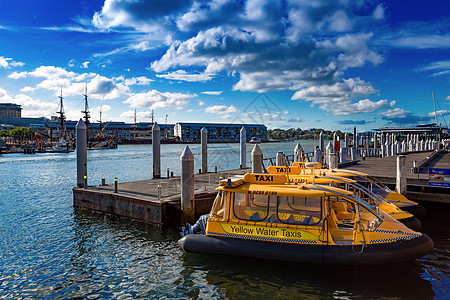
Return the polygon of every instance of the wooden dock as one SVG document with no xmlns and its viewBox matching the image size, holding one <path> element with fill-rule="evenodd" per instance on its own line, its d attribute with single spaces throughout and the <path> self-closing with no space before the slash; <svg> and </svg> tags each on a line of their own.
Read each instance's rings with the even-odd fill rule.
<svg viewBox="0 0 450 300">
<path fill-rule="evenodd" d="M 181 194 L 180 177 L 163 179 L 155 179 L 131 182 L 118 182 L 117 194 L 114 190 L 115 186 L 113 182 L 107 185 L 89 186 L 85 189 L 77 187 L 73 188 L 74 202 L 74 207 L 85 208 L 140 220 L 147 222 L 171 226 L 178 226 L 192 220 L 185 219 L 181 213 L 180 202 Z M 412 200 L 443 202 L 450 204 L 450 188 L 428 187 L 428 167 L 450 169 L 450 153 L 446 152 L 433 154 L 432 150 L 427 152 L 410 153 L 406 154 L 406 168 L 411 168 L 415 160 L 421 167 L 418 174 L 408 171 L 407 182 L 407 197 Z M 218 173 L 194 174 L 195 195 L 192 204 L 195 219 L 202 214 L 208 213 L 216 194 L 215 190 L 220 179 L 240 174 L 241 175 L 251 171 L 250 169 L 237 169 Z M 396 156 L 383 158 L 375 157 L 368 157 L 364 160 L 360 160 L 358 164 L 344 167 L 350 170 L 362 171 L 378 179 L 390 187 L 395 189 L 396 175 Z"/>
<path fill-rule="evenodd" d="M 450 188 L 436 187 L 429 186 L 429 168 L 435 168 L 450 169 L 450 153 L 443 151 L 439 152 L 429 151 L 410 153 L 405 154 L 406 158 L 407 176 L 407 192 L 405 196 L 409 199 L 415 201 L 428 201 L 450 203 Z M 374 157 L 368 157 L 364 160 L 360 160 L 358 164 L 346 167 L 346 169 L 360 171 L 368 174 L 374 177 L 390 187 L 391 189 L 395 189 L 397 160 L 396 156 L 384 157 L 386 158 Z M 419 167 L 418 173 L 414 173 L 410 170 L 413 166 L 413 161 L 416 161 Z"/>
</svg>

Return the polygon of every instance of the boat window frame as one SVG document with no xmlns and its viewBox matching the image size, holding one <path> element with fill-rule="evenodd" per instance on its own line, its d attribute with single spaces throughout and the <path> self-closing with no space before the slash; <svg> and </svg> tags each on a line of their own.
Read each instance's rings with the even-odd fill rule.
<svg viewBox="0 0 450 300">
<path fill-rule="evenodd" d="M 269 215 L 270 203 L 270 197 L 274 197 L 275 196 L 263 195 L 256 195 L 248 193 L 244 193 L 232 192 L 230 194 L 230 217 L 237 219 L 237 220 L 255 222 L 262 222 L 267 219 Z M 265 213 L 265 217 L 257 220 L 250 220 L 251 215 L 249 218 L 245 218 L 239 217 L 236 213 L 235 209 L 236 199 L 236 194 L 241 194 L 245 196 L 250 196 L 249 200 L 253 207 L 262 207 L 254 205 L 254 196 L 263 196 L 267 197 L 267 200 Z"/>
<path fill-rule="evenodd" d="M 281 224 L 293 225 L 300 226 L 318 226 L 323 222 L 324 216 L 323 212 L 324 204 L 323 206 L 324 201 L 323 196 L 307 197 L 296 197 L 299 198 L 320 198 L 320 214 L 319 212 L 320 218 L 318 222 L 305 224 L 295 223 L 285 222 L 289 219 L 286 219 L 286 221 L 283 221 L 283 219 L 279 218 L 279 214 L 280 214 L 279 210 L 280 202 L 280 197 L 287 197 L 289 200 L 289 197 L 294 198 L 297 196 L 277 196 L 277 207 L 276 212 L 277 218 Z M 295 210 L 296 209 L 292 208 L 288 201 L 286 201 L 287 205 L 293 210 Z"/>
</svg>

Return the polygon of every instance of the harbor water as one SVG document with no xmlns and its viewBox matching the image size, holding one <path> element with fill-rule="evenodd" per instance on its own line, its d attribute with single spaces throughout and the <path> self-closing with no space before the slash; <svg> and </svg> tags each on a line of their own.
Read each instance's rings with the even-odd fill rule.
<svg viewBox="0 0 450 300">
<path fill-rule="evenodd" d="M 0 155 L 0 299 L 21 299 L 40 298 L 49 299 L 86 298 L 90 299 L 103 298 L 127 299 L 132 298 L 167 299 L 255 299 L 384 299 L 449 299 L 450 292 L 450 205 L 425 203 L 429 214 L 423 219 L 423 231 L 433 239 L 435 246 L 432 254 L 410 263 L 362 268 L 339 268 L 255 260 L 236 257 L 208 256 L 183 253 L 177 243 L 179 236 L 178 231 L 114 216 L 72 208 L 72 188 L 76 183 L 76 153 L 50 153 L 29 155 L 21 154 Z M 88 180 L 90 185 L 98 185 L 104 177 L 111 184 L 116 176 L 120 182 L 149 179 L 152 174 L 151 145 L 128 145 L 112 150 L 88 151 Z M 209 144 L 208 149 L 208 169 L 213 172 L 215 163 L 220 171 L 239 168 L 239 144 Z M 180 172 L 180 155 L 185 145 L 161 145 L 161 174 L 165 175 L 167 167 L 178 176 Z M 260 145 L 265 157 L 274 157 L 278 150 L 292 155 L 296 142 L 266 143 Z M 195 170 L 201 168 L 200 145 L 189 145 L 195 156 Z M 306 152 L 312 152 L 318 141 L 300 141 Z M 250 167 L 252 145 L 247 144 L 247 162 Z"/>
</svg>

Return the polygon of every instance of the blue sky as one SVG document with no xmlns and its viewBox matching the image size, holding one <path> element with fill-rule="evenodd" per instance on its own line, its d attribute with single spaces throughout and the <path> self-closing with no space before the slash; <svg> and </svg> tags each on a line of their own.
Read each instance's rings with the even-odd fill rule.
<svg viewBox="0 0 450 300">
<path fill-rule="evenodd" d="M 153 109 L 157 121 L 164 124 L 166 114 L 169 123 L 185 121 L 264 123 L 269 128 L 320 128 L 349 131 L 355 126 L 361 130 L 384 127 L 403 127 L 434 121 L 433 90 L 438 103 L 438 123 L 450 118 L 450 1 L 302 0 L 293 1 L 239 0 L 192 1 L 184 0 L 108 0 L 104 1 L 4 0 L 0 2 L 0 101 L 22 104 L 24 117 L 53 116 L 58 109 L 58 96 L 62 90 L 66 114 L 72 120 L 80 119 L 83 108 L 83 92 L 87 85 L 92 121 L 98 120 L 101 106 L 104 120 L 132 122 L 135 109 L 139 121 L 148 122 Z"/>
</svg>

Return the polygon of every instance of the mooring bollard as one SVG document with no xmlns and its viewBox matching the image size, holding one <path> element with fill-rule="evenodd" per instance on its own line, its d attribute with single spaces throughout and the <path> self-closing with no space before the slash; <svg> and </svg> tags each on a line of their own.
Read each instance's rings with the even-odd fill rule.
<svg viewBox="0 0 450 300">
<path fill-rule="evenodd" d="M 297 144 L 294 149 L 294 162 L 302 162 L 303 160 L 302 156 L 303 154 L 303 149 L 300 143 L 297 143 Z"/>
<path fill-rule="evenodd" d="M 340 148 L 340 162 L 342 163 L 346 163 L 347 161 L 347 149 L 345 148 Z"/>
<path fill-rule="evenodd" d="M 282 152 L 277 152 L 276 157 L 276 166 L 283 166 L 285 165 L 284 158 L 284 153 Z"/>
<path fill-rule="evenodd" d="M 158 202 L 161 202 L 161 184 L 158 184 L 157 187 L 157 192 Z"/>
<path fill-rule="evenodd" d="M 319 149 L 323 152 L 325 150 L 324 141 L 324 135 L 322 130 L 319 135 Z"/>
<path fill-rule="evenodd" d="M 215 165 L 215 173 L 219 172 L 218 171 L 218 168 L 216 163 Z"/>
<path fill-rule="evenodd" d="M 404 155 L 398 155 L 397 158 L 397 167 L 396 188 L 396 192 L 400 194 L 405 194 L 407 189 L 406 182 L 406 156 Z"/>
<path fill-rule="evenodd" d="M 252 173 L 262 173 L 263 154 L 260 148 L 257 144 L 255 144 L 252 150 Z"/>
<path fill-rule="evenodd" d="M 201 135 L 201 173 L 205 174 L 208 172 L 207 153 L 207 130 L 204 126 L 200 131 Z"/>
<path fill-rule="evenodd" d="M 329 167 L 331 169 L 337 169 L 338 167 L 338 154 L 336 153 L 330 153 L 329 156 L 329 162 L 330 160 Z"/>
<path fill-rule="evenodd" d="M 171 169 L 167 168 L 167 178 L 171 178 L 169 177 L 170 173 L 170 170 Z"/>
<path fill-rule="evenodd" d="M 157 179 L 161 178 L 160 157 L 160 128 L 156 121 L 152 127 L 152 145 L 153 155 L 152 153 L 153 159 L 153 178 Z"/>
<path fill-rule="evenodd" d="M 87 187 L 87 176 L 84 176 L 84 180 L 83 185 L 85 190 Z"/>
<path fill-rule="evenodd" d="M 107 185 L 106 184 L 105 178 L 102 178 L 101 181 L 102 182 L 101 185 L 103 186 Z"/>
<path fill-rule="evenodd" d="M 241 169 L 244 168 L 246 168 L 246 130 L 243 126 L 240 131 L 240 163 Z"/>
<path fill-rule="evenodd" d="M 171 176 L 169 177 L 173 178 L 174 176 L 174 174 L 172 170 L 170 174 Z"/>
<path fill-rule="evenodd" d="M 194 200 L 194 156 L 188 146 L 186 146 L 183 152 L 180 157 L 181 163 L 181 209 L 189 215 L 194 212 L 189 211 L 192 209 L 191 204 L 191 200 Z"/>
<path fill-rule="evenodd" d="M 116 177 L 114 180 L 114 193 L 117 193 L 118 191 L 118 180 Z"/>
<path fill-rule="evenodd" d="M 76 149 L 77 171 L 77 186 L 80 187 L 84 186 L 84 177 L 87 176 L 87 132 L 86 125 L 81 117 L 76 126 Z"/>
<path fill-rule="evenodd" d="M 322 149 L 321 151 L 317 145 L 316 148 L 314 152 L 314 158 L 315 162 L 323 163 L 322 162 L 323 158 L 322 151 Z"/>
</svg>

